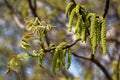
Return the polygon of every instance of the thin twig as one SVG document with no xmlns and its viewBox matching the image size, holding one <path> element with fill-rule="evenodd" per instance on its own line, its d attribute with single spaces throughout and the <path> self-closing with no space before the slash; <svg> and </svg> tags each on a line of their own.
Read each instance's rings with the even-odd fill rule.
<svg viewBox="0 0 120 80">
<path fill-rule="evenodd" d="M 34 16 L 34 17 L 38 17 L 37 13 L 36 12 L 36 7 L 35 6 L 37 5 L 34 5 L 33 7 L 32 2 L 31 0 L 27 0 L 28 2 L 28 4 L 32 13 Z M 34 1 L 34 3 L 35 3 L 35 2 Z"/>
<path fill-rule="evenodd" d="M 72 53 L 75 57 L 80 58 L 86 60 L 92 60 L 89 58 L 87 58 L 83 56 L 78 55 L 74 53 Z"/>
<path fill-rule="evenodd" d="M 69 48 L 73 46 L 79 41 L 82 39 L 78 39 L 76 40 L 72 43 L 68 45 L 65 47 L 62 48 L 64 49 Z"/>
<path fill-rule="evenodd" d="M 11 13 L 15 13 L 14 9 L 13 8 L 8 2 L 8 0 L 5 0 L 5 2 L 6 6 L 10 9 Z"/>
<path fill-rule="evenodd" d="M 108 80 L 112 80 L 112 78 L 110 74 L 109 74 L 107 69 L 96 59 L 95 60 L 94 58 L 90 60 L 97 65 L 102 71 L 105 75 Z"/>
<path fill-rule="evenodd" d="M 78 58 L 85 59 L 83 60 L 88 60 L 92 62 L 98 66 L 103 72 L 108 80 L 112 80 L 112 78 L 110 74 L 109 74 L 107 70 L 98 60 L 94 58 L 94 56 L 93 54 L 91 58 L 87 58 L 83 56 L 80 56 L 74 53 L 73 54 L 74 56 Z"/>
<path fill-rule="evenodd" d="M 48 37 L 46 29 L 44 32 L 46 41 L 47 46 L 51 45 L 50 44 L 49 38 Z"/>
<path fill-rule="evenodd" d="M 32 5 L 32 1 L 31 0 L 27 0 L 28 2 L 29 8 L 30 6 L 31 11 L 34 16 L 35 17 L 39 17 L 37 18 L 41 21 L 40 17 L 38 16 L 36 11 L 37 9 L 37 7 L 36 0 L 34 0 L 34 6 Z M 49 46 L 50 42 L 48 41 L 50 41 L 47 35 L 46 29 L 44 33 L 45 33 L 45 38 L 47 46 Z M 44 47 L 43 44 L 42 47 Z"/>
<path fill-rule="evenodd" d="M 37 9 L 37 4 L 36 0 L 34 0 L 34 6 L 35 12 Z"/>
<path fill-rule="evenodd" d="M 104 11 L 103 16 L 103 18 L 105 18 L 108 12 L 109 8 L 110 0 L 106 0 Z"/>
<path fill-rule="evenodd" d="M 78 39 L 76 40 L 72 43 L 62 48 L 65 49 L 69 48 L 73 46 L 77 43 L 77 42 L 81 40 L 82 39 Z M 53 47 L 49 49 L 44 50 L 47 52 L 49 52 L 56 49 L 56 47 Z"/>
</svg>

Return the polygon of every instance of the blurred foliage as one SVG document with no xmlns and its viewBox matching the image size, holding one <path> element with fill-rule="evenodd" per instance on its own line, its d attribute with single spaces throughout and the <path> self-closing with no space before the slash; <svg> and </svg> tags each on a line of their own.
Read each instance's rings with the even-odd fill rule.
<svg viewBox="0 0 120 80">
<path fill-rule="evenodd" d="M 15 71 L 10 71 L 10 73 L 5 75 L 5 71 L 7 70 L 7 65 L 8 61 L 10 61 L 12 57 L 12 55 L 20 54 L 25 54 L 24 50 L 19 47 L 20 41 L 20 40 L 24 34 L 26 30 L 21 28 L 17 25 L 13 15 L 12 15 L 11 11 L 6 5 L 5 0 L 0 0 L 0 28 L 0 80 L 16 80 L 20 77 L 24 80 L 81 80 L 106 80 L 106 78 L 101 70 L 94 64 L 86 60 L 78 59 L 73 56 L 71 57 L 75 59 L 72 59 L 73 63 L 71 63 L 70 69 L 67 71 L 63 69 L 54 75 L 52 72 L 52 64 L 51 66 L 52 61 L 51 59 L 53 55 L 48 53 L 46 54 L 45 59 L 42 64 L 46 66 L 47 67 L 44 69 L 40 68 L 37 63 L 39 61 L 31 57 L 27 58 L 26 63 L 25 61 L 26 64 L 21 65 L 18 72 L 21 74 L 19 75 Z M 37 11 L 36 11 L 39 17 L 48 24 L 50 24 L 56 26 L 58 26 L 50 31 L 52 32 L 48 32 L 48 35 L 49 41 L 55 45 L 57 45 L 62 42 L 66 40 L 69 44 L 70 43 L 74 40 L 75 40 L 73 35 L 72 34 L 67 32 L 66 29 L 68 25 L 68 18 L 65 17 L 65 8 L 70 0 L 36 0 L 37 2 Z M 99 60 L 107 69 L 113 78 L 113 80 L 116 80 L 117 67 L 118 63 L 118 57 L 120 54 L 120 35 L 120 1 L 118 0 L 109 0 L 111 1 L 110 6 L 110 8 L 106 18 L 107 22 L 107 55 L 103 56 L 105 55 L 99 54 L 102 53 L 101 49 L 98 49 L 95 58 Z M 13 7 L 15 11 L 15 15 L 18 17 L 19 21 L 23 24 L 25 24 L 25 18 L 30 18 L 34 19 L 33 13 L 32 13 L 27 1 L 29 0 L 8 0 L 9 4 Z M 102 16 L 102 15 L 104 11 L 105 0 L 75 0 L 75 2 L 84 5 L 89 12 L 94 12 L 100 16 Z M 86 56 L 84 57 L 89 57 L 90 55 L 91 48 L 89 43 L 85 44 L 83 43 L 79 43 L 70 49 L 74 52 L 79 55 Z M 30 41 L 30 45 L 32 45 L 32 49 L 38 50 L 40 46 L 35 42 L 37 41 Z M 34 5 L 34 0 L 32 0 L 32 5 Z"/>
</svg>

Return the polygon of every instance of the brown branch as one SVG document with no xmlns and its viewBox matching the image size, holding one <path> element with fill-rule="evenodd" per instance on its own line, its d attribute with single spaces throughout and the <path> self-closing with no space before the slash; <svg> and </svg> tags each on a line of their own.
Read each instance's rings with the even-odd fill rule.
<svg viewBox="0 0 120 80">
<path fill-rule="evenodd" d="M 36 2 L 35 1 L 37 0 L 34 0 L 34 4 L 35 4 L 33 7 L 32 2 L 31 0 L 27 0 L 28 2 L 29 7 L 31 11 L 34 16 L 34 17 L 38 17 L 37 13 L 36 12 Z"/>
<path fill-rule="evenodd" d="M 35 12 L 37 9 L 37 4 L 36 0 L 34 0 L 34 6 Z"/>
<path fill-rule="evenodd" d="M 92 62 L 98 66 L 102 71 L 105 75 L 108 80 L 112 80 L 112 78 L 110 74 L 109 74 L 107 70 L 98 60 L 94 58 L 94 56 L 93 54 L 91 58 L 87 58 L 82 56 L 76 55 L 78 54 L 73 53 L 74 56 L 78 58 L 85 59 L 83 60 L 88 60 Z"/>
<path fill-rule="evenodd" d="M 92 59 L 88 58 L 78 55 L 74 53 L 72 53 L 75 57 L 80 58 L 86 60 L 90 60 Z"/>
<path fill-rule="evenodd" d="M 71 47 L 75 45 L 77 42 L 81 40 L 82 39 L 78 39 L 76 40 L 72 43 L 62 48 L 62 49 L 66 49 Z M 45 52 L 49 52 L 56 49 L 56 47 L 51 47 L 53 48 L 47 49 L 46 48 Z"/>
<path fill-rule="evenodd" d="M 72 43 L 62 48 L 64 49 L 69 48 L 75 45 L 77 42 L 81 40 L 82 39 L 78 39 L 76 40 Z"/>
<path fill-rule="evenodd" d="M 103 16 L 103 18 L 105 18 L 108 12 L 109 8 L 110 0 L 106 0 L 104 11 Z"/>
<path fill-rule="evenodd" d="M 44 32 L 46 41 L 47 46 L 51 45 L 50 44 L 49 38 L 48 37 L 46 29 Z"/>
<path fill-rule="evenodd" d="M 37 7 L 36 0 L 34 0 L 34 7 L 32 4 L 32 0 L 27 0 L 28 2 L 29 7 L 31 11 L 34 16 L 35 17 L 39 17 L 37 18 L 41 21 L 40 17 L 38 16 L 36 11 L 37 9 Z M 49 43 L 49 38 L 48 38 L 46 30 L 45 30 L 44 34 L 45 32 L 45 38 L 47 46 L 49 46 L 50 42 Z M 43 45 L 42 47 L 44 47 Z"/>
<path fill-rule="evenodd" d="M 102 71 L 105 75 L 108 80 L 112 80 L 112 78 L 108 71 L 98 60 L 93 58 L 93 59 L 90 60 L 97 65 Z"/>
<path fill-rule="evenodd" d="M 116 76 L 117 80 L 120 80 L 119 76 L 120 74 L 120 56 L 119 54 L 118 62 L 116 68 Z"/>
<path fill-rule="evenodd" d="M 7 0 L 5 0 L 5 2 L 6 6 L 10 9 L 11 13 L 15 13 L 15 12 L 12 6 L 9 4 Z"/>
</svg>

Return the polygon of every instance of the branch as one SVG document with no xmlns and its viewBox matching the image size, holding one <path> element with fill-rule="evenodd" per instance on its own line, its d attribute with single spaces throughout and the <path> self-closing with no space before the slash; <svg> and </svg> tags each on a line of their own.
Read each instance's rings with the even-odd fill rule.
<svg viewBox="0 0 120 80">
<path fill-rule="evenodd" d="M 11 13 L 15 13 L 15 12 L 12 6 L 9 4 L 7 0 L 5 0 L 5 2 L 6 6 L 10 9 Z"/>
<path fill-rule="evenodd" d="M 34 16 L 34 17 L 38 17 L 38 16 L 36 12 L 36 0 L 34 0 L 34 6 L 32 5 L 32 1 L 31 0 L 27 0 L 28 2 L 29 7 L 31 11 Z"/>
<path fill-rule="evenodd" d="M 98 60 L 94 58 L 94 54 L 91 58 L 85 58 L 87 57 L 80 56 L 74 53 L 73 54 L 74 56 L 78 58 L 85 59 L 83 60 L 88 60 L 92 62 L 98 66 L 102 71 L 105 75 L 108 80 L 112 80 L 112 78 L 110 74 L 109 74 L 107 70 Z"/>
<path fill-rule="evenodd" d="M 37 7 L 36 0 L 34 0 L 34 7 L 32 4 L 32 0 L 27 0 L 28 2 L 29 7 L 31 11 L 34 16 L 35 17 L 39 17 L 37 18 L 41 21 L 40 17 L 38 16 L 36 11 L 37 9 Z M 49 43 L 49 39 L 47 35 L 47 32 L 45 30 L 44 34 L 45 32 L 45 38 L 47 46 L 49 46 L 50 42 Z M 44 47 L 43 45 L 42 47 Z"/>
<path fill-rule="evenodd" d="M 82 39 L 78 39 L 76 40 L 72 43 L 62 48 L 64 49 L 69 48 L 75 45 L 77 42 L 81 40 Z"/>
<path fill-rule="evenodd" d="M 103 72 L 108 80 L 112 80 L 112 78 L 108 71 L 98 60 L 93 58 L 93 59 L 90 60 L 97 65 Z"/>
<path fill-rule="evenodd" d="M 80 58 L 86 60 L 90 60 L 92 59 L 88 58 L 78 55 L 74 53 L 72 53 L 75 57 Z"/>
<path fill-rule="evenodd" d="M 35 12 L 37 9 L 37 4 L 36 0 L 34 0 L 34 6 Z"/>
<path fill-rule="evenodd" d="M 51 45 L 50 44 L 49 38 L 48 37 L 46 29 L 44 32 L 45 33 L 45 37 L 47 46 Z"/>
<path fill-rule="evenodd" d="M 75 45 L 77 42 L 81 40 L 82 39 L 78 39 L 76 40 L 72 43 L 62 48 L 62 49 L 66 49 L 71 47 Z M 51 47 L 53 48 L 47 49 L 46 48 L 45 52 L 49 52 L 56 49 L 56 47 Z"/>
<path fill-rule="evenodd" d="M 111 0 L 106 0 L 104 11 L 103 16 L 103 18 L 105 18 L 108 12 L 110 1 Z"/>
</svg>

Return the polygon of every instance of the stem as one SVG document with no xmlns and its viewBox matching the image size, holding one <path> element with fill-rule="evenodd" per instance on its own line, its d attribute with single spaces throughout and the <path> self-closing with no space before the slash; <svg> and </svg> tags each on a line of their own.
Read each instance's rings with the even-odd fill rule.
<svg viewBox="0 0 120 80">
<path fill-rule="evenodd" d="M 103 16 L 103 18 L 105 18 L 108 12 L 109 8 L 110 0 L 106 0 L 104 11 Z"/>
<path fill-rule="evenodd" d="M 77 43 L 77 42 L 81 40 L 82 39 L 78 39 L 76 40 L 72 43 L 62 48 L 65 49 L 69 48 L 73 46 Z M 46 48 L 45 52 L 49 52 L 56 49 L 56 47 L 51 47 L 53 48 L 47 49 Z"/>
<path fill-rule="evenodd" d="M 34 17 L 38 17 L 37 13 L 36 12 L 36 2 L 35 1 L 37 0 L 34 0 L 34 6 L 32 5 L 32 1 L 31 0 L 27 0 L 28 2 L 29 7 L 31 11 L 34 16 Z"/>
<path fill-rule="evenodd" d="M 88 60 L 92 62 L 98 66 L 102 71 L 105 75 L 108 80 L 112 80 L 112 78 L 108 71 L 98 60 L 94 58 L 94 55 L 91 56 L 91 58 L 87 58 L 82 56 L 76 55 L 78 54 L 73 53 L 74 56 L 78 58 L 85 59 L 83 60 Z"/>
<path fill-rule="evenodd" d="M 47 34 L 47 33 L 46 29 L 44 32 L 45 36 L 45 38 L 47 46 L 51 45 L 50 44 L 50 41 Z"/>
<path fill-rule="evenodd" d="M 105 75 L 108 80 L 112 80 L 112 78 L 108 71 L 98 60 L 93 58 L 93 59 L 90 60 L 97 65 L 102 71 Z"/>
</svg>

